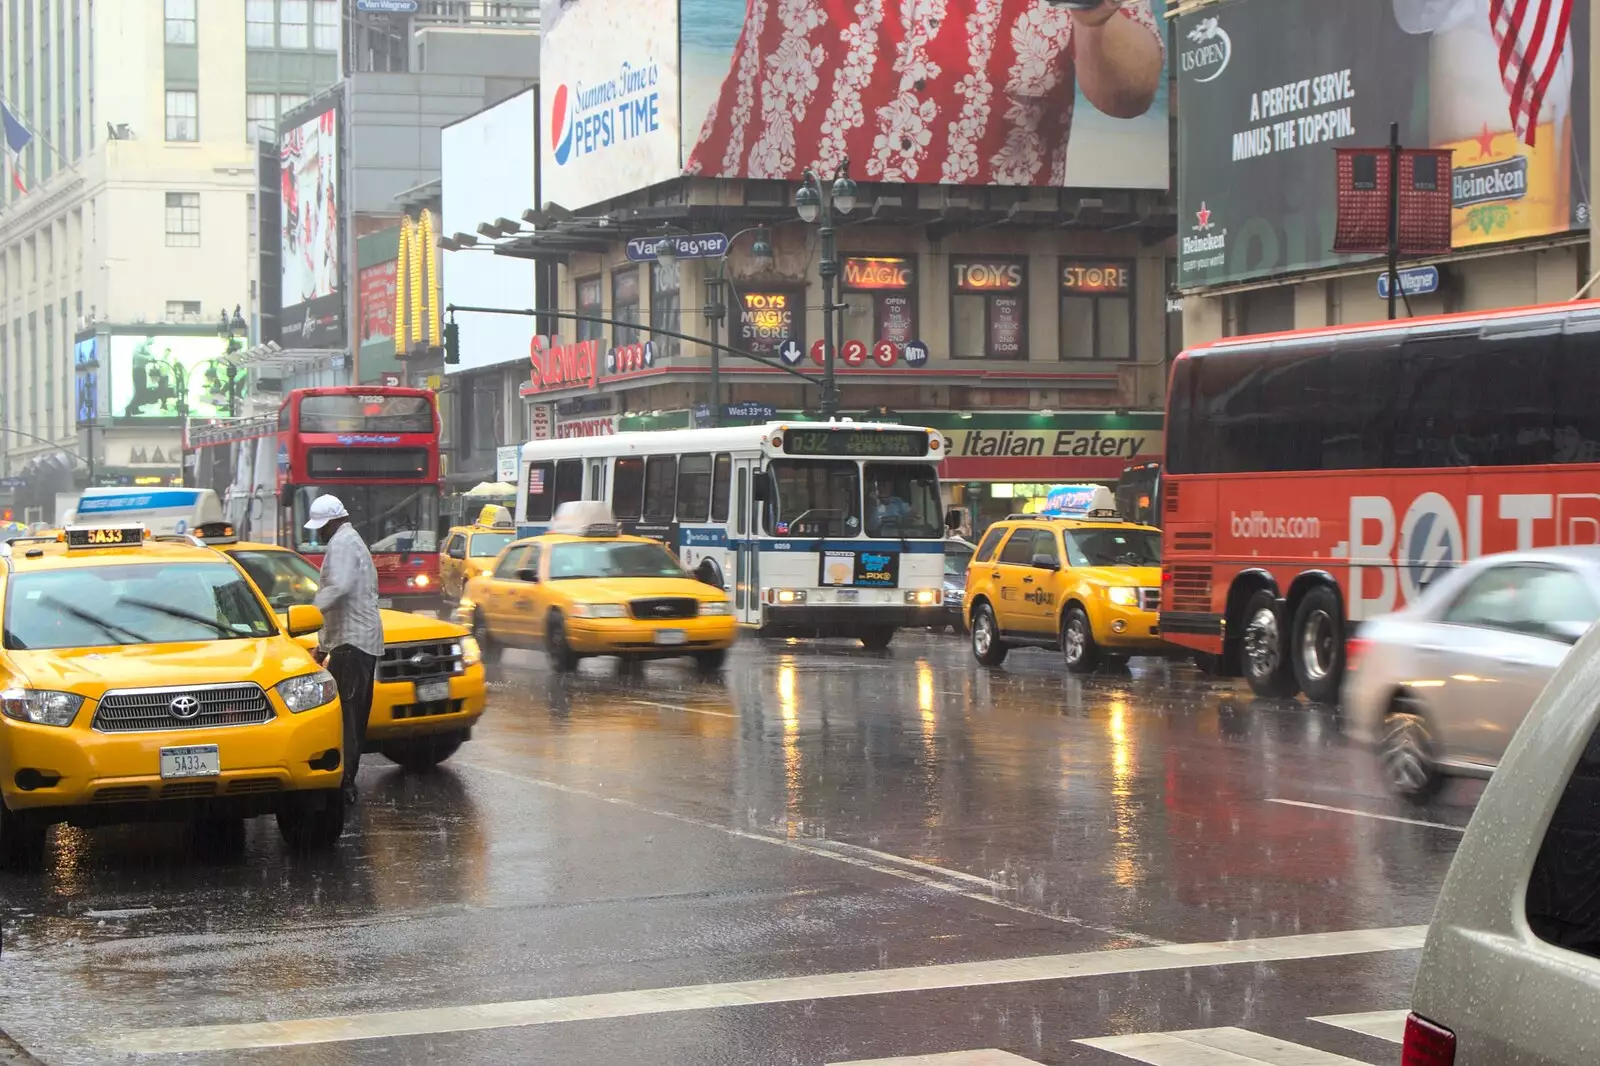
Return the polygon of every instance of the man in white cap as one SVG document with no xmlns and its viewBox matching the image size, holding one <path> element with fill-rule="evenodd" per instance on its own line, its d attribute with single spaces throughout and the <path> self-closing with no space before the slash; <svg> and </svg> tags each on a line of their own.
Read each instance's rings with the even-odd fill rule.
<svg viewBox="0 0 1600 1066">
<path fill-rule="evenodd" d="M 355 782 L 371 706 L 376 665 L 383 649 L 382 625 L 378 610 L 377 573 L 367 546 L 351 523 L 348 511 L 337 497 L 325 494 L 312 501 L 305 529 L 322 532 L 326 548 L 321 570 L 320 587 L 313 601 L 325 618 L 315 655 L 335 678 L 343 710 L 344 743 L 343 786 L 346 803 L 353 803 L 357 797 Z"/>
</svg>

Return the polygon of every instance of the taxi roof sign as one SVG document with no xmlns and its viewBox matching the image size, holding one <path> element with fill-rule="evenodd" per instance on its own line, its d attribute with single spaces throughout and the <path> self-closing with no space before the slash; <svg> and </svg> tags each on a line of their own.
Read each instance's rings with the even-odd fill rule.
<svg viewBox="0 0 1600 1066">
<path fill-rule="evenodd" d="M 1057 486 L 1050 489 L 1047 495 L 1045 506 L 1040 513 L 1044 515 L 1064 517 L 1104 517 L 1099 512 L 1116 513 L 1115 500 L 1110 490 L 1103 485 L 1085 484 Z"/>
<path fill-rule="evenodd" d="M 621 530 L 607 504 L 600 501 L 573 501 L 561 504 L 556 511 L 548 532 L 579 536 L 616 536 Z"/>
<path fill-rule="evenodd" d="M 144 525 L 118 525 L 90 526 L 74 525 L 64 529 L 58 538 L 71 550 L 135 546 L 141 546 L 148 535 Z"/>
<path fill-rule="evenodd" d="M 514 522 L 510 510 L 503 505 L 489 504 L 482 508 L 475 522 L 476 526 L 495 529 L 507 529 L 514 528 Z"/>
</svg>

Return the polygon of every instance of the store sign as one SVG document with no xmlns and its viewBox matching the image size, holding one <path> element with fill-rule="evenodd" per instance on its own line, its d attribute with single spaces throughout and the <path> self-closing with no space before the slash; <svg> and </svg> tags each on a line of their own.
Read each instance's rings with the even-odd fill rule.
<svg viewBox="0 0 1600 1066">
<path fill-rule="evenodd" d="M 1090 295 L 1109 294 L 1126 295 L 1132 291 L 1132 267 L 1123 263 L 1072 261 L 1062 264 L 1062 289 L 1064 293 Z"/>
<path fill-rule="evenodd" d="M 583 418 L 558 421 L 555 428 L 555 438 L 560 439 L 603 436 L 616 434 L 620 416 L 603 416 L 594 418 Z"/>
<path fill-rule="evenodd" d="M 1025 272 L 1022 264 L 1013 262 L 961 261 L 952 264 L 952 275 L 954 287 L 960 292 L 989 292 L 1022 290 L 1025 282 Z"/>
<path fill-rule="evenodd" d="M 771 355 L 777 353 L 787 341 L 799 339 L 799 317 L 803 312 L 803 299 L 794 294 L 779 292 L 744 292 L 742 298 L 737 345 L 752 353 Z"/>
<path fill-rule="evenodd" d="M 551 338 L 535 336 L 530 343 L 530 380 L 521 386 L 519 395 L 528 396 L 554 388 L 593 387 L 597 380 L 601 357 L 599 340 L 592 339 L 569 344 L 550 344 Z"/>
<path fill-rule="evenodd" d="M 533 404 L 530 411 L 530 438 L 536 440 L 542 440 L 551 439 L 552 433 L 551 404 Z"/>
<path fill-rule="evenodd" d="M 913 281 L 913 273 L 910 261 L 905 258 L 865 257 L 849 257 L 844 260 L 843 281 L 846 288 L 857 290 L 903 290 L 911 288 Z"/>
<path fill-rule="evenodd" d="M 1159 458 L 1164 446 L 1164 434 L 1159 430 L 1137 429 L 1113 429 L 1100 427 L 1064 428 L 1047 427 L 1036 429 L 1003 428 L 995 429 L 981 428 L 946 431 L 946 453 L 949 458 L 1110 458 L 1131 460 L 1137 457 Z"/>
<path fill-rule="evenodd" d="M 513 483 L 516 478 L 520 449 L 517 445 L 496 447 L 496 472 L 497 480 L 504 483 Z"/>
<path fill-rule="evenodd" d="M 404 354 L 442 346 L 442 293 L 438 272 L 438 255 L 434 238 L 434 226 L 431 211 L 423 210 L 416 222 L 408 218 L 402 221 L 394 282 L 394 313 L 392 318 L 396 352 Z"/>
</svg>

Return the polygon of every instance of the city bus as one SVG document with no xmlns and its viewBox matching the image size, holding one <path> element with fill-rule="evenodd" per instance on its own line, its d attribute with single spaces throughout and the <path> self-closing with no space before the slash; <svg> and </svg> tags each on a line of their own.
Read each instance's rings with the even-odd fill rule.
<svg viewBox="0 0 1600 1066">
<path fill-rule="evenodd" d="M 219 421 L 190 428 L 187 445 L 191 450 L 256 442 L 257 448 L 241 448 L 237 460 L 226 465 L 233 473 L 233 483 L 227 487 L 228 519 L 239 525 L 243 535 L 292 548 L 320 565 L 324 545 L 319 535 L 304 528 L 312 500 L 323 494 L 335 494 L 350 512 L 353 524 L 370 548 L 378 571 L 380 606 L 403 609 L 440 608 L 438 538 L 440 492 L 439 423 L 434 392 L 428 389 L 380 386 L 336 386 L 295 389 L 287 394 L 276 416 Z M 268 457 L 275 441 L 275 463 Z M 268 507 L 255 507 L 265 497 Z"/>
<path fill-rule="evenodd" d="M 765 636 L 856 638 L 869 648 L 884 648 L 900 627 L 924 627 L 942 622 L 944 549 L 949 517 L 942 506 L 937 465 L 942 456 L 942 435 L 922 427 L 844 422 L 774 423 L 759 426 L 623 433 L 597 438 L 534 441 L 522 446 L 516 516 L 519 537 L 544 533 L 560 504 L 578 500 L 603 500 L 624 530 L 664 541 L 686 569 L 729 590 L 739 622 Z"/>
<path fill-rule="evenodd" d="M 1446 316 L 1222 340 L 1178 355 L 1170 380 L 1162 492 L 1165 536 L 1161 630 L 1167 640 L 1191 649 L 1224 673 L 1243 673 L 1259 695 L 1334 700 L 1346 663 L 1346 642 L 1364 619 L 1402 607 L 1447 568 L 1491 552 L 1600 541 L 1600 301 L 1585 301 L 1547 307 Z"/>
<path fill-rule="evenodd" d="M 1117 509 L 1124 519 L 1130 522 L 1159 528 L 1161 524 L 1161 504 L 1160 499 L 1161 465 L 1158 461 L 1127 466 L 1116 483 L 1114 494 Z"/>
</svg>

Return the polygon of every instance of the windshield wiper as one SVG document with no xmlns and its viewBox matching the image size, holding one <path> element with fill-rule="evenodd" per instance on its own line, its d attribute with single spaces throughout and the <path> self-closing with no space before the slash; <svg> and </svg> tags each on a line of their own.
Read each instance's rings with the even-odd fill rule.
<svg viewBox="0 0 1600 1066">
<path fill-rule="evenodd" d="M 104 620 L 88 611 L 49 595 L 40 595 L 38 602 L 46 604 L 71 617 L 91 625 L 100 630 L 120 645 L 140 643 L 151 643 L 150 638 L 133 630 Z M 122 639 L 131 636 L 132 640 Z"/>
<path fill-rule="evenodd" d="M 245 636 L 214 620 L 201 615 L 168 605 L 132 597 L 122 597 L 114 602 L 149 610 L 210 628 L 221 636 L 230 638 Z"/>
</svg>

